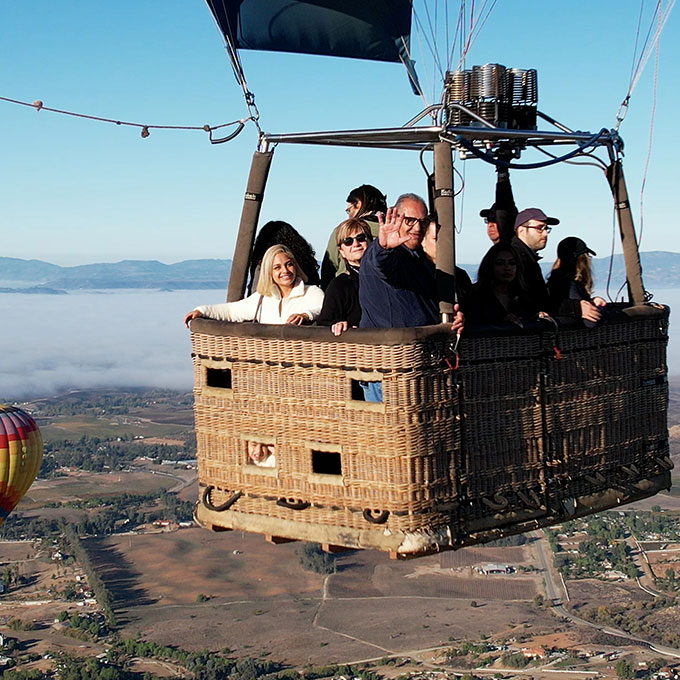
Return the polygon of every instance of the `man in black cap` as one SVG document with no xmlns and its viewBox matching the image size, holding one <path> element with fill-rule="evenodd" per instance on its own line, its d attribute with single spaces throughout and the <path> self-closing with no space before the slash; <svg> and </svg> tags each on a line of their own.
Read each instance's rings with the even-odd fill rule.
<svg viewBox="0 0 680 680">
<path fill-rule="evenodd" d="M 517 215 L 514 226 L 515 234 L 512 239 L 511 244 L 516 252 L 518 269 L 522 276 L 529 293 L 534 299 L 540 311 L 546 311 L 549 306 L 549 299 L 548 290 L 540 267 L 538 262 L 540 258 L 538 251 L 544 249 L 546 245 L 551 226 L 559 224 L 559 220 L 548 216 L 539 208 L 529 208 L 522 211 Z"/>
</svg>

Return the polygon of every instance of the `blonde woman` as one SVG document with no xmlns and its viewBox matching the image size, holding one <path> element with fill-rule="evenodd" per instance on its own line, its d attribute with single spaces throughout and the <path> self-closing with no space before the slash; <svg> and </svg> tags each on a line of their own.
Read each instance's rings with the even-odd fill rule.
<svg viewBox="0 0 680 680">
<path fill-rule="evenodd" d="M 319 325 L 330 326 L 333 334 L 338 336 L 350 327 L 358 327 L 361 316 L 361 309 L 359 301 L 359 269 L 362 258 L 373 237 L 371 233 L 370 225 L 362 219 L 356 218 L 351 218 L 342 222 L 335 230 L 338 251 L 345 265 L 345 271 L 337 275 L 331 282 L 327 288 L 321 313 L 317 321 Z"/>
<path fill-rule="evenodd" d="M 291 324 L 298 325 L 315 320 L 319 315 L 323 302 L 323 292 L 319 287 L 306 285 L 307 277 L 301 269 L 291 251 L 283 245 L 274 245 L 267 250 L 263 257 L 256 292 L 240 301 L 211 305 L 199 306 L 186 315 L 184 322 L 188 327 L 191 320 L 200 317 L 226 321 L 251 321 L 270 324 Z"/>
</svg>

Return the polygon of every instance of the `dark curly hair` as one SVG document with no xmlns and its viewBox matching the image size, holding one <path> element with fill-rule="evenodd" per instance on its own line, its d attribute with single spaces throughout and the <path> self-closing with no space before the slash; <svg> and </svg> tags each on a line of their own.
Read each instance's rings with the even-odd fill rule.
<svg viewBox="0 0 680 680">
<path fill-rule="evenodd" d="M 360 217 L 374 214 L 378 212 L 386 212 L 387 209 L 386 196 L 381 193 L 379 189 L 371 185 L 365 184 L 352 190 L 348 195 L 346 201 L 353 204 L 361 202 L 361 211 L 355 216 Z"/>
<path fill-rule="evenodd" d="M 285 221 L 268 221 L 260 230 L 255 240 L 250 260 L 250 279 L 249 290 L 251 291 L 255 288 L 254 281 L 254 276 L 262 261 L 264 254 L 271 246 L 279 244 L 287 247 L 293 254 L 300 267 L 307 277 L 307 284 L 312 285 L 320 285 L 320 280 L 315 251 L 309 242 L 305 240 L 293 226 Z"/>
</svg>

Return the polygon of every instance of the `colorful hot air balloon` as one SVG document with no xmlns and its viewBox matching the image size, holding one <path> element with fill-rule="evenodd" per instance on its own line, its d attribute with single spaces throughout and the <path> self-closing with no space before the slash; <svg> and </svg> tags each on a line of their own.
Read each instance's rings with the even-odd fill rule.
<svg viewBox="0 0 680 680">
<path fill-rule="evenodd" d="M 43 452 L 43 444 L 41 435 L 35 420 L 23 410 L 15 407 L 0 404 L 0 526 L 31 485 L 37 474 L 41 464 Z"/>
</svg>

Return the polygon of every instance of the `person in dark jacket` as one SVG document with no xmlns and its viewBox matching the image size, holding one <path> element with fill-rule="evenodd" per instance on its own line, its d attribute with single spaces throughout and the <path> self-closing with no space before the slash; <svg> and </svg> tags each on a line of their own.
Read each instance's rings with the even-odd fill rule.
<svg viewBox="0 0 680 680">
<path fill-rule="evenodd" d="M 523 328 L 524 322 L 534 319 L 539 309 L 524 286 L 521 275 L 518 270 L 516 254 L 513 248 L 508 243 L 499 242 L 491 247 L 482 260 L 478 271 L 477 280 L 473 287 L 466 310 L 467 321 L 486 324 L 511 323 Z"/>
<path fill-rule="evenodd" d="M 593 284 L 591 255 L 597 255 L 579 237 L 567 237 L 558 244 L 557 253 L 558 257 L 554 264 L 547 283 L 550 299 L 550 311 L 554 316 L 581 319 L 586 327 L 593 327 L 601 320 L 606 301 L 598 296 L 592 297 Z"/>
<path fill-rule="evenodd" d="M 362 310 L 361 327 L 372 328 L 398 328 L 436 324 L 440 323 L 434 268 L 422 249 L 421 244 L 430 222 L 426 205 L 422 198 L 414 194 L 402 194 L 394 207 L 389 209 L 384 217 L 379 213 L 380 229 L 379 238 L 373 241 L 365 253 L 360 272 L 360 301 Z M 452 332 L 460 332 L 464 323 L 462 313 L 456 308 L 456 318 L 451 328 Z"/>
<path fill-rule="evenodd" d="M 318 325 L 331 326 L 331 330 L 334 335 L 339 336 L 350 327 L 358 327 L 361 316 L 361 309 L 359 301 L 359 270 L 362 258 L 373 237 L 368 223 L 362 219 L 351 218 L 341 223 L 335 230 L 338 250 L 345 264 L 345 272 L 337 275 L 330 283 L 325 293 L 323 307 L 317 321 Z"/>
<path fill-rule="evenodd" d="M 436 257 L 438 236 L 441 226 L 438 222 L 437 214 L 432 212 L 429 216 L 429 224 L 422 242 L 422 248 L 426 256 L 432 264 L 436 266 Z M 462 309 L 465 311 L 466 301 L 472 289 L 472 282 L 467 272 L 461 268 L 455 265 L 455 278 L 456 298 Z"/>
<path fill-rule="evenodd" d="M 518 268 L 527 290 L 536 301 L 540 311 L 547 312 L 549 307 L 549 299 L 547 287 L 539 263 L 540 257 L 537 252 L 545 248 L 551 227 L 560 223 L 558 219 L 547 216 L 540 208 L 529 208 L 520 212 L 515 221 L 515 235 L 510 243 L 516 252 Z"/>
<path fill-rule="evenodd" d="M 388 209 L 386 215 L 378 214 L 380 228 L 379 237 L 371 243 L 362 260 L 359 291 L 362 314 L 360 326 L 364 328 L 399 328 L 440 323 L 434 267 L 422 250 L 421 244 L 430 222 L 426 205 L 422 198 L 414 194 L 402 194 L 393 208 Z M 382 382 L 368 382 L 362 384 L 365 401 L 382 402 Z M 454 307 L 455 319 L 449 330 L 455 333 L 463 332 L 464 318 L 458 304 Z"/>
</svg>

